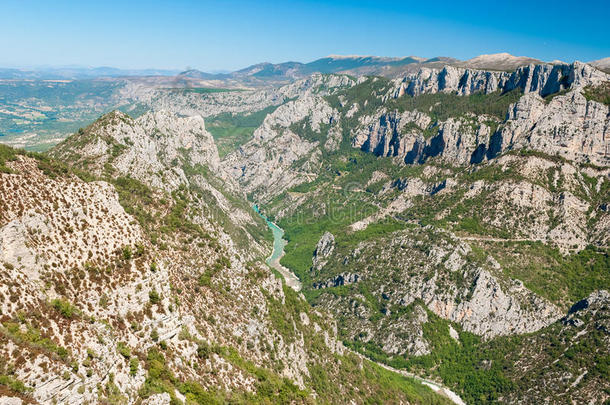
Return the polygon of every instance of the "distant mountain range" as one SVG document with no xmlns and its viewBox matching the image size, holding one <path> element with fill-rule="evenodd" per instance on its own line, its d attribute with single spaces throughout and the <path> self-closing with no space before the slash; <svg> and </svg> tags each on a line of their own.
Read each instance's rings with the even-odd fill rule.
<svg viewBox="0 0 610 405">
<path fill-rule="evenodd" d="M 607 73 L 610 73 L 610 57 L 606 57 L 608 58 L 605 58 L 594 61 L 589 62 L 589 64 L 597 68 L 598 69 L 603 71 Z"/>
<path fill-rule="evenodd" d="M 425 67 L 440 68 L 446 65 L 488 70 L 512 71 L 523 65 L 545 63 L 537 59 L 523 56 L 514 56 L 506 53 L 482 55 L 463 61 L 448 57 L 421 58 L 416 56 L 398 57 L 388 57 L 349 55 L 332 55 L 306 63 L 292 61 L 276 64 L 266 62 L 257 64 L 229 73 L 211 73 L 193 69 L 184 71 L 153 69 L 121 69 L 109 67 L 74 67 L 23 69 L 0 68 L 0 79 L 65 80 L 75 80 L 79 79 L 158 76 L 175 77 L 177 85 L 186 86 L 208 85 L 212 87 L 220 85 L 236 85 L 257 86 L 269 84 L 280 84 L 308 76 L 314 73 L 342 73 L 356 75 L 378 75 L 388 77 L 393 77 Z M 610 58 L 588 62 L 593 66 L 606 72 L 610 71 Z M 547 62 L 555 64 L 565 63 L 560 61 Z"/>
<path fill-rule="evenodd" d="M 104 77 L 146 76 L 175 76 L 181 72 L 177 70 L 149 69 L 122 69 L 110 67 L 42 67 L 40 68 L 25 69 L 13 68 L 0 68 L 0 79 L 16 79 L 49 80 L 71 80 L 88 79 Z"/>
<path fill-rule="evenodd" d="M 350 74 L 355 76 L 368 75 L 376 75 L 391 78 L 414 72 L 423 67 L 434 68 L 441 68 L 445 66 L 452 66 L 485 70 L 512 71 L 524 65 L 546 63 L 537 59 L 524 56 L 514 56 L 506 53 L 483 55 L 464 61 L 448 57 L 438 57 L 426 59 L 414 56 L 402 57 L 384 57 L 351 55 L 347 56 L 331 55 L 308 63 L 288 62 L 276 64 L 268 63 L 260 63 L 234 72 L 221 74 L 214 74 L 193 70 L 181 72 L 177 77 L 184 82 L 193 85 L 212 85 L 216 82 L 235 83 L 252 86 L 275 83 L 280 84 L 306 77 L 316 72 L 325 74 L 334 73 Z M 601 70 L 610 69 L 610 57 L 590 63 Z M 566 63 L 561 61 L 553 61 L 549 64 L 561 64 Z"/>
<path fill-rule="evenodd" d="M 380 74 L 398 71 L 403 71 L 409 66 L 429 65 L 453 63 L 459 63 L 457 59 L 441 57 L 426 59 L 412 56 L 399 58 L 370 56 L 347 56 L 331 55 L 308 63 L 294 62 L 286 62 L 277 64 L 267 63 L 256 64 L 228 74 L 211 74 L 194 70 L 189 70 L 181 73 L 180 76 L 195 79 L 211 80 L 244 79 L 268 81 L 296 79 L 304 77 L 314 73 L 351 73 L 356 75 L 365 74 Z"/>
</svg>

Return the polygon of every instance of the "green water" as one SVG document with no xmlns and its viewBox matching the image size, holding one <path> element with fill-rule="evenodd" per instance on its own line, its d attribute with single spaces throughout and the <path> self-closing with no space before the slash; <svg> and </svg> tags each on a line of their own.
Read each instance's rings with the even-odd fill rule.
<svg viewBox="0 0 610 405">
<path fill-rule="evenodd" d="M 267 226 L 271 229 L 273 236 L 274 240 L 273 249 L 272 255 L 267 259 L 267 263 L 277 260 L 282 256 L 287 241 L 283 239 L 284 230 L 280 228 L 266 217 L 265 215 L 261 213 L 259 208 L 257 205 L 253 205 L 253 209 L 266 221 Z"/>
</svg>

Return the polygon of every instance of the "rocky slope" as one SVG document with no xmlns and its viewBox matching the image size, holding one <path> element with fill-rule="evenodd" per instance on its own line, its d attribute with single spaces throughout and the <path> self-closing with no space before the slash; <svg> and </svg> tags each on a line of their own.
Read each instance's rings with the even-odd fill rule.
<svg viewBox="0 0 610 405">
<path fill-rule="evenodd" d="M 295 131 L 309 131 L 315 133 L 322 131 L 328 131 L 333 119 L 338 113 L 329 105 L 324 96 L 353 85 L 356 81 L 346 76 L 313 76 L 314 82 L 308 87 L 308 91 L 300 94 L 297 98 L 282 105 L 266 117 L 261 126 L 255 131 L 251 140 L 223 160 L 222 165 L 224 169 L 239 181 L 243 189 L 249 193 L 264 191 L 258 194 L 274 195 L 280 193 L 289 187 L 304 182 L 316 176 L 310 172 L 315 171 L 319 157 L 320 142 L 314 139 L 297 135 Z M 335 133 L 334 137 L 330 137 L 323 146 L 332 149 L 340 143 L 340 133 Z M 289 170 L 298 162 L 297 170 Z"/>
<path fill-rule="evenodd" d="M 610 57 L 606 57 L 608 58 L 605 58 L 594 61 L 589 62 L 590 65 L 595 67 L 598 69 L 603 71 L 607 73 L 610 73 Z"/>
<path fill-rule="evenodd" d="M 519 89 L 524 93 L 536 93 L 543 97 L 567 89 L 595 85 L 608 80 L 608 75 L 584 63 L 576 62 L 570 64 L 531 64 L 520 67 L 512 72 L 499 72 L 447 66 L 442 69 L 422 69 L 415 73 L 394 81 L 398 88 L 394 91 L 397 97 L 405 93 L 412 95 L 441 92 L 454 92 L 460 95 L 467 95 L 479 92 L 487 94 L 497 91 L 506 92 Z"/>
<path fill-rule="evenodd" d="M 464 171 L 430 163 L 398 170 L 392 160 L 385 164 L 356 155 L 359 163 L 337 175 L 324 175 L 315 182 L 297 187 L 273 201 L 271 211 L 277 215 L 289 241 L 283 264 L 297 271 L 302 280 L 305 294 L 312 304 L 332 312 L 338 320 L 340 334 L 348 344 L 372 357 L 401 368 L 415 367 L 422 372 L 449 360 L 438 353 L 459 349 L 478 359 L 467 366 L 459 362 L 468 359 L 451 352 L 447 356 L 456 360 L 447 365 L 440 377 L 464 398 L 478 398 L 477 390 L 489 400 L 502 396 L 493 392 L 494 382 L 469 383 L 455 378 L 455 374 L 479 369 L 476 362 L 491 362 L 502 353 L 519 354 L 521 348 L 501 349 L 503 338 L 527 333 L 521 341 L 534 357 L 535 345 L 527 336 L 548 336 L 547 328 L 553 328 L 572 303 L 595 290 L 608 286 L 608 213 L 605 206 L 609 200 L 609 169 L 585 167 L 543 155 L 520 153 L 504 155 L 471 171 Z M 536 403 L 525 394 L 530 387 L 524 379 L 520 391 L 508 384 L 501 391 L 505 402 Z M 597 377 L 587 387 L 590 392 L 602 392 L 604 386 Z M 520 379 L 519 371 L 508 375 L 499 368 L 499 378 L 515 381 Z M 567 369 L 573 384 L 579 366 L 571 365 Z M 476 357 L 481 345 L 492 348 L 494 352 Z M 555 380 L 543 389 L 548 395 L 559 382 Z M 568 391 L 565 398 L 578 398 L 576 391 Z M 485 342 L 472 346 L 471 340 L 479 337 Z M 437 332 L 448 338 L 439 344 Z M 542 360 L 531 372 L 544 366 Z M 546 358 L 549 365 L 557 358 Z M 312 260 L 301 259 L 308 254 Z"/>
<path fill-rule="evenodd" d="M 392 374 L 345 351 L 336 338 L 336 325 L 327 314 L 314 310 L 270 272 L 262 260 L 270 250 L 263 222 L 254 214 L 232 185 L 209 173 L 217 162 L 217 151 L 200 118 L 177 117 L 167 113 L 148 114 L 135 121 L 120 113 L 111 113 L 61 144 L 52 153 L 71 164 L 0 147 L 0 192 L 3 197 L 0 210 L 1 344 L 0 391 L 3 401 L 45 403 L 208 403 L 274 401 L 290 403 L 335 402 L 349 399 L 361 404 L 367 398 L 391 398 L 398 403 L 447 403 L 425 386 Z"/>
<path fill-rule="evenodd" d="M 521 56 L 520 57 L 505 53 L 499 53 L 493 54 L 480 55 L 463 62 L 461 63 L 465 66 L 473 69 L 488 70 L 515 70 L 522 66 L 542 63 L 541 61 L 533 58 Z"/>
<path fill-rule="evenodd" d="M 340 329 L 348 339 L 382 344 L 384 352 L 394 355 L 421 355 L 429 345 L 422 336 L 426 317 L 412 315 L 424 307 L 439 317 L 459 324 L 463 329 L 488 339 L 500 335 L 534 332 L 557 320 L 571 300 L 580 296 L 578 279 L 599 288 L 609 280 L 604 274 L 609 218 L 603 202 L 608 200 L 608 169 L 582 168 L 566 161 L 555 161 L 545 156 L 510 154 L 485 164 L 470 172 L 427 164 L 424 169 L 408 168 L 397 170 L 391 161 L 385 166 L 374 160 L 361 160 L 358 166 L 340 176 L 323 176 L 305 193 L 298 187 L 285 198 L 277 198 L 272 206 L 290 240 L 286 265 L 298 271 L 311 302 L 332 311 L 340 321 Z M 584 263 L 596 263 L 598 275 L 583 276 L 575 273 L 564 279 L 565 268 L 580 260 Z M 309 262 L 297 259 L 308 252 L 314 254 Z M 538 255 L 540 262 L 532 261 L 532 255 Z"/>
<path fill-rule="evenodd" d="M 527 386 L 527 390 L 514 390 L 504 399 L 508 402 L 520 403 L 527 402 L 567 402 L 575 399 L 587 403 L 602 403 L 610 398 L 608 393 L 609 381 L 610 314 L 610 294 L 605 290 L 594 292 L 574 305 L 565 317 L 524 344 L 524 350 L 512 371 L 514 379 Z"/>
<path fill-rule="evenodd" d="M 430 227 L 403 230 L 380 238 L 371 238 L 359 243 L 351 249 L 339 249 L 330 257 L 325 258 L 328 262 L 314 278 L 314 288 L 322 289 L 321 294 L 326 295 L 323 289 L 352 285 L 358 290 L 358 283 L 365 282 L 366 293 L 357 290 L 346 296 L 348 303 L 328 296 L 317 299 L 320 305 L 330 308 L 347 323 L 353 334 L 360 334 L 364 343 L 377 334 L 377 341 L 384 342 L 384 348 L 388 353 L 405 354 L 391 343 L 405 344 L 391 332 L 392 328 L 405 326 L 400 316 L 395 320 L 391 313 L 420 299 L 436 315 L 462 325 L 465 330 L 490 338 L 499 335 L 533 332 L 558 319 L 560 315 L 558 308 L 527 290 L 519 280 L 504 280 L 501 267 L 492 256 L 475 258 L 469 245 L 451 234 L 447 234 Z M 376 315 L 375 310 L 383 312 L 381 324 L 369 323 Z M 382 298 L 381 302 L 374 299 L 373 306 L 367 305 L 367 294 Z M 352 320 L 348 308 L 356 313 Z"/>
<path fill-rule="evenodd" d="M 602 165 L 608 164 L 608 106 L 585 97 L 582 90 L 588 86 L 598 86 L 610 80 L 609 76 L 584 64 L 575 63 L 571 65 L 540 65 L 523 67 L 512 73 L 501 73 L 467 70 L 447 67 L 440 71 L 420 71 L 417 75 L 403 78 L 392 92 L 395 103 L 387 103 L 389 108 L 361 118 L 362 128 L 355 131 L 353 145 L 378 154 L 403 157 L 407 163 L 422 161 L 430 157 L 440 156 L 451 163 L 477 163 L 510 149 L 527 148 Z M 471 111 L 448 114 L 428 103 L 411 102 L 406 95 L 436 94 L 455 93 L 464 96 L 470 95 Z M 480 98 L 503 107 L 491 114 L 482 109 L 478 114 L 476 104 Z M 443 96 L 426 97 L 430 101 L 443 102 Z M 492 94 L 499 91 L 503 96 L 493 97 Z M 551 98 L 542 98 L 552 94 L 558 94 Z M 435 119 L 435 115 L 449 116 Z M 572 90 L 564 95 L 559 93 Z M 430 113 L 424 110 L 428 106 Z"/>
<path fill-rule="evenodd" d="M 109 176 L 113 178 L 130 178 L 169 194 L 174 194 L 188 187 L 196 188 L 200 196 L 193 204 L 199 211 L 197 216 L 202 223 L 211 224 L 214 220 L 226 224 L 225 231 L 229 233 L 232 242 L 238 242 L 243 255 L 250 258 L 260 256 L 265 249 L 252 235 L 253 229 L 260 224 L 234 183 L 229 179 L 223 180 L 218 170 L 219 164 L 218 153 L 212 136 L 206 131 L 203 118 L 199 116 L 182 117 L 162 111 L 143 115 L 135 120 L 120 112 L 109 113 L 79 133 L 69 138 L 50 152 L 52 156 L 65 161 L 96 176 Z"/>
</svg>

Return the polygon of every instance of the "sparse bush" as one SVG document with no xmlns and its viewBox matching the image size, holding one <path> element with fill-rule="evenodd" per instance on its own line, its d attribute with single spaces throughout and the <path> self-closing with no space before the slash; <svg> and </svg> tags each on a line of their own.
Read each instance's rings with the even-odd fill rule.
<svg viewBox="0 0 610 405">
<path fill-rule="evenodd" d="M 79 314 L 78 309 L 68 301 L 63 299 L 54 299 L 51 303 L 52 305 L 64 318 L 71 319 Z"/>
<path fill-rule="evenodd" d="M 131 247 L 127 245 L 122 248 L 122 255 L 123 259 L 127 261 L 131 259 L 133 255 Z"/>
<path fill-rule="evenodd" d="M 203 342 L 200 342 L 197 349 L 197 356 L 202 359 L 208 359 L 210 354 L 210 349 L 209 345 Z"/>
<path fill-rule="evenodd" d="M 4 386 L 8 388 L 13 391 L 24 394 L 32 390 L 28 387 L 21 381 L 16 379 L 15 377 L 7 375 L 0 375 L 0 386 Z"/>
<path fill-rule="evenodd" d="M 143 256 L 145 254 L 146 250 L 143 244 L 137 244 L 136 247 L 136 256 L 139 257 Z"/>
<path fill-rule="evenodd" d="M 127 359 L 129 359 L 131 356 L 131 352 L 129 347 L 123 342 L 118 342 L 117 345 L 117 349 L 118 353 Z"/>
<path fill-rule="evenodd" d="M 136 356 L 130 358 L 130 363 L 129 361 L 130 369 L 130 375 L 135 376 L 137 373 L 139 366 L 139 362 Z"/>
<path fill-rule="evenodd" d="M 160 303 L 161 299 L 161 297 L 159 293 L 155 290 L 154 289 L 149 292 L 149 299 L 151 304 L 156 304 Z"/>
<path fill-rule="evenodd" d="M 150 267 L 150 271 L 154 273 L 155 272 L 158 270 L 158 267 L 156 262 L 151 262 Z"/>
</svg>

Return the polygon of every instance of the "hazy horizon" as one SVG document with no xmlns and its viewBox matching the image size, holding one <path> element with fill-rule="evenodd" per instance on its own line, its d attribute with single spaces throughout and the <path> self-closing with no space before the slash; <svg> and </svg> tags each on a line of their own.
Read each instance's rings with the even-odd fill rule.
<svg viewBox="0 0 610 405">
<path fill-rule="evenodd" d="M 468 6 L 443 1 L 434 3 L 359 0 L 326 2 L 311 0 L 294 1 L 289 5 L 282 2 L 266 1 L 254 3 L 238 0 L 221 2 L 179 0 L 171 3 L 136 1 L 126 3 L 112 0 L 99 4 L 63 0 L 51 3 L 38 0 L 4 1 L 0 24 L 0 45 L 4 51 L 0 61 L 1 67 L 54 66 L 106 66 L 124 69 L 151 69 L 182 70 L 189 67 L 204 71 L 231 71 L 262 62 L 310 61 L 332 54 L 349 54 L 387 56 L 413 55 L 426 58 L 445 56 L 465 60 L 481 54 L 507 52 L 517 56 L 527 56 L 543 60 L 590 61 L 610 56 L 609 8 L 601 1 L 588 2 L 586 7 L 577 8 L 565 1 L 554 2 L 552 11 L 545 2 L 531 2 L 521 13 L 519 7 L 480 1 L 471 2 Z M 569 12 L 569 21 L 546 17 L 557 15 L 557 9 Z"/>
</svg>

